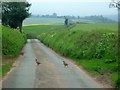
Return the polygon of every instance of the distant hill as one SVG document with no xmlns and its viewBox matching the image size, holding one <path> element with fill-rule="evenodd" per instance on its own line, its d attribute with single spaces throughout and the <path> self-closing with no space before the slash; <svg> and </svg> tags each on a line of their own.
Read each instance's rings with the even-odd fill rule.
<svg viewBox="0 0 120 90">
<path fill-rule="evenodd" d="M 69 21 L 74 23 L 77 22 L 93 23 L 117 23 L 117 16 L 111 16 L 113 15 L 106 16 L 98 15 L 95 15 L 91 16 L 87 16 L 83 17 L 77 16 L 66 16 L 69 20 Z M 31 15 L 30 17 L 24 20 L 23 24 L 64 24 L 65 18 L 64 20 L 64 16 L 60 16 L 52 17 L 49 15 Z"/>
<path fill-rule="evenodd" d="M 93 16 L 87 16 L 83 17 L 83 19 L 90 20 L 94 22 L 105 23 L 114 23 L 118 22 L 114 20 L 103 16 L 101 15 L 97 16 L 95 15 Z"/>
<path fill-rule="evenodd" d="M 108 18 L 115 21 L 118 21 L 118 15 L 116 14 L 114 15 L 104 15 L 104 17 Z"/>
</svg>

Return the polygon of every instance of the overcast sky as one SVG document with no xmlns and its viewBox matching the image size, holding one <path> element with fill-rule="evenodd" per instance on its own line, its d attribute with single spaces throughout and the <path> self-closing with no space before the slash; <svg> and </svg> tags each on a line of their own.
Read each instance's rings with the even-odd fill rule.
<svg viewBox="0 0 120 90">
<path fill-rule="evenodd" d="M 97 15 L 112 15 L 117 14 L 117 9 L 113 8 L 109 8 L 109 3 L 112 1 L 110 0 L 28 0 L 28 3 L 29 1 L 32 5 L 30 9 L 30 12 L 33 14 L 37 14 L 35 15 L 40 14 L 38 15 L 47 14 L 51 14 L 55 12 L 56 13 L 59 15 L 72 15 L 79 16 L 77 15 L 82 16 Z"/>
</svg>

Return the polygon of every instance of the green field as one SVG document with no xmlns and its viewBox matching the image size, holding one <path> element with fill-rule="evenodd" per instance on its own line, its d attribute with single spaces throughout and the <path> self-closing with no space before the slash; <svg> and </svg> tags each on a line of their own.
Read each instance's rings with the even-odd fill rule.
<svg viewBox="0 0 120 90">
<path fill-rule="evenodd" d="M 27 26 L 23 27 L 23 29 L 26 34 L 27 34 L 27 38 L 30 38 L 28 39 L 33 38 L 37 38 L 37 37 L 41 32 L 42 31 L 47 30 L 53 26 L 51 25 L 40 25 L 42 26 L 36 25 L 35 27 L 31 26 Z M 26 32 L 27 32 L 28 33 L 26 33 Z"/>
<path fill-rule="evenodd" d="M 59 18 L 29 18 L 25 19 L 23 23 L 24 25 L 29 24 L 64 24 L 65 19 Z M 93 22 L 89 20 L 80 19 L 81 22 L 91 22 L 89 23 Z M 79 20 L 77 19 L 70 19 L 75 22 Z"/>
<path fill-rule="evenodd" d="M 62 55 L 66 57 L 72 58 L 76 63 L 77 64 L 81 66 L 89 72 L 91 72 L 93 76 L 94 75 L 99 78 L 103 78 L 107 80 L 111 80 L 113 86 L 117 86 L 118 82 L 118 72 L 117 74 L 118 68 L 117 51 L 117 32 L 118 28 L 117 24 L 99 23 L 95 23 L 97 24 L 77 24 L 69 26 L 59 25 L 43 25 L 31 26 L 27 26 L 23 27 L 23 31 L 28 34 L 28 38 L 37 38 L 46 45 Z"/>
</svg>

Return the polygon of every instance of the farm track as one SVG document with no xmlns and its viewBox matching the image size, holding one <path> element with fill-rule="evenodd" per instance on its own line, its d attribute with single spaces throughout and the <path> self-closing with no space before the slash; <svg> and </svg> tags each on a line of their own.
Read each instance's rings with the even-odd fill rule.
<svg viewBox="0 0 120 90">
<path fill-rule="evenodd" d="M 3 88 L 101 88 L 104 87 L 100 85 L 82 70 L 77 66 L 71 62 L 69 60 L 62 57 L 54 52 L 50 49 L 45 46 L 40 42 L 36 39 L 29 39 L 23 50 L 24 53 L 25 54 L 20 56 L 18 62 L 15 66 L 15 67 L 11 72 L 5 79 L 3 82 Z M 68 65 L 68 67 L 65 67 L 63 63 L 64 60 Z M 36 58 L 41 64 L 37 65 L 36 60 L 35 62 Z"/>
</svg>

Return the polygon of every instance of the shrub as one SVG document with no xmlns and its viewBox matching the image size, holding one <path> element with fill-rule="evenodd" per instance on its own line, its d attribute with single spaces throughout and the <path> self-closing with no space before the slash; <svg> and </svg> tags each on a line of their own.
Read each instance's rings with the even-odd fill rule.
<svg viewBox="0 0 120 90">
<path fill-rule="evenodd" d="M 24 33 L 20 33 L 20 32 L 14 29 L 14 30 L 9 28 L 9 27 L 2 26 L 2 52 L 3 56 L 13 57 L 18 55 L 21 49 L 26 41 L 26 35 Z"/>
</svg>

